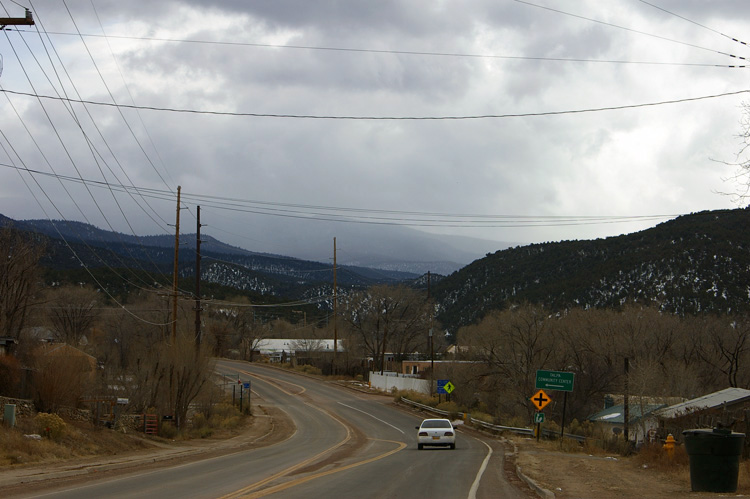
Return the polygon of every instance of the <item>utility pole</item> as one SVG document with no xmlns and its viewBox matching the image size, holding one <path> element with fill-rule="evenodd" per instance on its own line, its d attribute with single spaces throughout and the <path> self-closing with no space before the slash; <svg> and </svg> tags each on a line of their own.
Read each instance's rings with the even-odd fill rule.
<svg viewBox="0 0 750 499">
<path fill-rule="evenodd" d="M 335 373 L 336 366 L 337 346 L 338 337 L 337 330 L 337 268 L 336 245 L 336 236 L 333 239 L 333 251 L 334 249 L 333 258 L 333 325 L 334 335 L 333 358 L 333 363 L 334 375 Z"/>
<path fill-rule="evenodd" d="M 10 18 L 0 17 L 0 30 L 4 29 L 6 26 L 13 25 L 35 25 L 32 15 L 32 13 L 29 9 L 25 9 L 25 17 L 21 18 Z"/>
<path fill-rule="evenodd" d="M 430 352 L 430 361 L 431 365 L 430 376 L 430 395 L 432 395 L 433 386 L 434 378 L 434 350 L 433 327 L 433 308 L 431 302 L 431 274 L 428 270 L 427 277 L 427 297 L 428 305 L 430 308 L 429 340 Z"/>
<path fill-rule="evenodd" d="M 201 343 L 201 304 L 200 291 L 201 269 L 200 265 L 201 261 L 200 244 L 201 246 L 200 231 L 201 226 L 200 221 L 200 206 L 197 206 L 197 221 L 196 244 L 196 276 L 195 293 L 196 297 L 195 302 L 195 337 L 196 349 L 199 350 Z"/>
<path fill-rule="evenodd" d="M 629 409 L 629 358 L 625 356 L 624 361 L 624 377 L 625 375 L 624 384 L 624 429 L 623 433 L 626 446 L 629 444 L 629 416 L 630 418 Z"/>
<path fill-rule="evenodd" d="M 177 193 L 176 225 L 174 256 L 173 281 L 173 286 L 172 327 L 171 336 L 173 345 L 176 344 L 177 316 L 178 282 L 178 270 L 179 242 L 180 210 L 180 200 L 181 186 L 177 186 Z"/>
</svg>

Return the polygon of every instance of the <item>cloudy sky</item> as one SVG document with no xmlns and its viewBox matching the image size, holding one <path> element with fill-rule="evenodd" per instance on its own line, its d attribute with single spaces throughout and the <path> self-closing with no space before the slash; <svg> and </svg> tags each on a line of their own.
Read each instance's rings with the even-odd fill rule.
<svg viewBox="0 0 750 499">
<path fill-rule="evenodd" d="M 196 204 L 207 234 L 250 249 L 294 255 L 289 232 L 328 221 L 382 230 L 399 224 L 433 233 L 522 243 L 603 237 L 641 230 L 679 214 L 739 206 L 726 192 L 736 191 L 733 165 L 742 143 L 738 138 L 749 69 L 734 68 L 750 50 L 730 37 L 742 39 L 750 16 L 746 2 L 687 0 L 381 1 L 347 0 L 160 0 L 0 0 L 4 17 L 23 17 L 22 5 L 32 10 L 36 26 L 9 26 L 0 37 L 3 66 L 0 85 L 0 213 L 17 219 L 44 218 L 86 221 L 103 228 L 138 234 L 172 233 L 178 184 L 182 188 L 184 233 L 194 231 Z"/>
</svg>

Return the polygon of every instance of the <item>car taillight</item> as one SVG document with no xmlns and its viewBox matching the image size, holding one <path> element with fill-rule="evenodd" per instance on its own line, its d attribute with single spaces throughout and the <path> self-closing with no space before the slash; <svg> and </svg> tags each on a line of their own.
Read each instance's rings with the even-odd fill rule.
<svg viewBox="0 0 750 499">
<path fill-rule="evenodd" d="M 418 436 L 429 436 L 427 432 L 421 431 L 423 432 L 419 432 Z"/>
<path fill-rule="evenodd" d="M 450 431 L 444 433 L 444 436 L 454 436 L 454 433 Z"/>
</svg>

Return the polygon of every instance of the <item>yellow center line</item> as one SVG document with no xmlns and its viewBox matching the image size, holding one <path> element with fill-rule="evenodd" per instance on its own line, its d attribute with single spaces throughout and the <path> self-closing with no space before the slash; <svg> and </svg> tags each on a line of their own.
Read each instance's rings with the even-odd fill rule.
<svg viewBox="0 0 750 499">
<path fill-rule="evenodd" d="M 276 386 L 277 389 L 288 395 L 299 395 L 305 392 L 306 388 L 300 385 L 284 380 L 261 375 L 238 369 L 236 370 L 239 372 L 255 378 L 263 380 Z M 292 393 L 278 386 L 278 383 L 285 383 L 295 387 L 301 390 L 297 393 Z"/>
<path fill-rule="evenodd" d="M 308 403 L 305 404 L 327 415 L 336 421 L 344 427 L 346 431 L 346 435 L 344 439 L 334 445 L 311 457 L 297 464 L 276 473 L 258 482 L 254 483 L 236 491 L 221 497 L 221 499 L 229 499 L 239 497 L 263 486 L 272 481 L 287 475 L 311 463 L 332 452 L 346 443 L 352 438 L 350 429 L 342 420 L 325 410 Z M 299 395 L 288 392 L 281 388 L 274 385 L 275 388 L 291 396 Z M 243 372 L 252 376 L 258 375 L 248 373 L 243 371 Z"/>
<path fill-rule="evenodd" d="M 301 478 L 260 491 L 241 497 L 249 499 L 262 497 L 282 491 L 302 484 L 312 480 L 330 475 L 344 471 L 370 463 L 385 458 L 402 450 L 408 445 L 404 442 L 398 441 L 373 439 L 376 440 L 397 444 L 398 447 L 383 454 L 361 461 L 357 462 L 341 467 L 321 472 L 305 477 Z"/>
</svg>

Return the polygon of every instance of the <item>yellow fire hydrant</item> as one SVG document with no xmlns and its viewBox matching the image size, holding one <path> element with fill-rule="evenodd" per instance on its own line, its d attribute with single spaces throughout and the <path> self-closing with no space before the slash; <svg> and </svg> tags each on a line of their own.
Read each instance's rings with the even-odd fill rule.
<svg viewBox="0 0 750 499">
<path fill-rule="evenodd" d="M 674 455 L 674 450 L 676 442 L 672 434 L 669 434 L 664 443 L 663 448 L 666 452 L 669 459 L 672 459 Z"/>
</svg>

